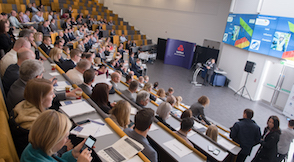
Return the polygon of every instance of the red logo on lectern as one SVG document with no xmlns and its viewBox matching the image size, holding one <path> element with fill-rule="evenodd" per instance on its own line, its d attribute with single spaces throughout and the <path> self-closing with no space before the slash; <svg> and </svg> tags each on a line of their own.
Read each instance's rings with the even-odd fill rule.
<svg viewBox="0 0 294 162">
<path fill-rule="evenodd" d="M 182 51 L 183 53 L 184 50 L 183 45 L 180 45 L 177 49 L 178 51 Z"/>
</svg>

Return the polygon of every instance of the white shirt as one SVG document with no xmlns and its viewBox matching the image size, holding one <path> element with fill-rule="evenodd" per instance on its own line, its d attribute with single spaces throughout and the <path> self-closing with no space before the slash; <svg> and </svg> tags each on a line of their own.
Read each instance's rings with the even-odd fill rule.
<svg viewBox="0 0 294 162">
<path fill-rule="evenodd" d="M 289 150 L 290 144 L 293 141 L 294 137 L 294 130 L 288 127 L 287 129 L 282 130 L 278 144 L 278 153 L 283 154 L 287 154 Z"/>
<path fill-rule="evenodd" d="M 11 49 L 8 53 L 7 52 L 1 60 L 0 63 L 1 72 L 1 76 L 3 76 L 8 66 L 12 64 L 16 64 L 17 62 L 17 52 L 15 50 Z"/>
<path fill-rule="evenodd" d="M 66 74 L 69 78 L 74 84 L 79 85 L 83 83 L 83 74 L 74 68 L 75 69 L 68 70 L 66 73 Z"/>
</svg>

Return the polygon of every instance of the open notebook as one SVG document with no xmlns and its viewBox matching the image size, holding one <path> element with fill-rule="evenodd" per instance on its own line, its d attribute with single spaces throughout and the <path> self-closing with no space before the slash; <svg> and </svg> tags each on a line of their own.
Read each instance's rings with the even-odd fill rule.
<svg viewBox="0 0 294 162">
<path fill-rule="evenodd" d="M 95 110 L 94 108 L 84 101 L 76 103 L 75 103 L 68 105 L 62 106 L 60 107 L 61 111 L 62 111 L 70 118 L 80 115 L 92 112 L 96 111 Z"/>
</svg>

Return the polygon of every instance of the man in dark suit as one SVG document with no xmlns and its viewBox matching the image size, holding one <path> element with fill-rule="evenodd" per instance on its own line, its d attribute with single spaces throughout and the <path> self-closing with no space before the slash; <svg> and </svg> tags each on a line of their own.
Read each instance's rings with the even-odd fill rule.
<svg viewBox="0 0 294 162">
<path fill-rule="evenodd" d="M 72 49 L 70 52 L 70 59 L 65 61 L 61 64 L 61 68 L 65 71 L 63 72 L 66 72 L 71 69 L 73 69 L 76 65 L 77 61 L 78 63 L 81 58 L 81 51 L 77 49 Z"/>
<path fill-rule="evenodd" d="M 27 60 L 28 59 L 35 59 L 35 55 L 30 49 L 26 48 L 23 47 L 18 50 L 17 55 L 18 60 L 16 64 L 11 64 L 6 70 L 2 79 L 3 83 L 3 86 L 6 96 L 11 86 L 19 77 L 19 68 L 23 61 Z"/>
<path fill-rule="evenodd" d="M 68 34 L 70 41 L 75 40 L 77 38 L 74 36 L 73 29 L 74 28 L 70 28 L 68 31 Z"/>
<path fill-rule="evenodd" d="M 139 85 L 140 84 L 136 81 L 132 81 L 129 86 L 129 88 L 123 91 L 120 92 L 132 101 L 135 102 L 134 93 L 135 95 Z"/>
<path fill-rule="evenodd" d="M 52 19 L 49 26 L 50 27 L 52 32 L 56 32 L 58 29 L 57 25 L 55 24 L 56 20 L 54 19 Z"/>
<path fill-rule="evenodd" d="M 92 83 L 94 82 L 95 76 L 95 71 L 93 69 L 90 69 L 86 70 L 83 74 L 84 83 L 79 85 L 78 85 L 83 91 L 84 92 L 89 96 L 91 96 L 92 92 Z"/>
<path fill-rule="evenodd" d="M 65 40 L 64 46 L 66 44 L 67 44 L 68 41 L 69 43 L 70 39 L 68 33 L 68 29 L 64 29 L 63 39 Z"/>
<path fill-rule="evenodd" d="M 43 39 L 43 41 L 41 45 L 39 47 L 49 56 L 50 51 L 51 49 L 51 45 L 50 47 L 52 40 L 51 42 L 51 38 L 49 36 L 45 36 Z"/>
<path fill-rule="evenodd" d="M 63 31 L 59 31 L 58 33 L 58 37 L 57 35 L 55 39 L 57 42 L 61 37 L 62 39 L 64 35 Z"/>
<path fill-rule="evenodd" d="M 71 28 L 71 18 L 70 18 L 66 19 L 66 20 L 62 25 L 62 29 L 65 30 L 63 29 L 67 29 Z"/>
<path fill-rule="evenodd" d="M 43 23 L 43 25 L 39 25 L 38 30 L 40 32 L 44 34 L 44 36 L 50 36 L 52 32 L 49 26 L 49 21 L 47 20 L 46 19 Z"/>
</svg>

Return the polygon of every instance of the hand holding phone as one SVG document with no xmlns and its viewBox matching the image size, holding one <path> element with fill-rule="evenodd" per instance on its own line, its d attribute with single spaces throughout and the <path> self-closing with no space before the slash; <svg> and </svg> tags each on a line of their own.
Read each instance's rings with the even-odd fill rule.
<svg viewBox="0 0 294 162">
<path fill-rule="evenodd" d="M 80 151 L 81 152 L 85 149 L 87 148 L 89 150 L 90 147 L 91 149 L 94 145 L 96 141 L 96 139 L 92 136 L 90 135 L 87 139 L 85 143 Z"/>
</svg>

